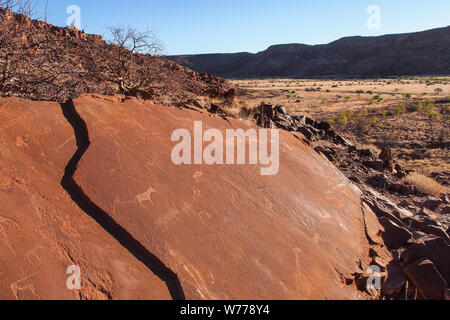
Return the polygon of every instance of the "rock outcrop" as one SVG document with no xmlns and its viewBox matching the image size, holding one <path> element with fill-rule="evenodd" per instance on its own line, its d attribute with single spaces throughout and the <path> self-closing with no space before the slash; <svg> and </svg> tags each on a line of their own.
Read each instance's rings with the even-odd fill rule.
<svg viewBox="0 0 450 320">
<path fill-rule="evenodd" d="M 313 150 L 302 135 L 282 131 L 280 141 L 280 172 L 277 176 L 263 177 L 255 166 L 176 166 L 171 161 L 171 133 L 178 128 L 192 129 L 194 120 L 202 121 L 205 128 L 257 128 L 252 124 L 229 118 L 224 119 L 195 111 L 164 107 L 143 101 L 91 96 L 84 96 L 66 104 L 27 101 L 13 98 L 0 100 L 0 137 L 2 172 L 0 196 L 2 200 L 1 225 L 1 272 L 0 296 L 9 299 L 99 299 L 147 298 L 174 299 L 360 299 L 377 296 L 365 291 L 364 281 L 367 268 L 376 261 L 382 266 L 391 259 L 381 237 L 383 230 L 371 209 L 361 203 L 361 193 L 330 163 Z M 66 289 L 66 267 L 79 264 L 82 271 L 82 289 L 73 291 Z"/>
<path fill-rule="evenodd" d="M 164 280 L 148 270 L 135 254 L 122 245 L 115 236 L 108 232 L 74 203 L 70 196 L 60 185 L 67 164 L 77 149 L 73 129 L 64 117 L 59 104 L 48 102 L 32 102 L 16 98 L 0 99 L 0 299 L 143 299 L 170 299 L 171 295 Z M 70 291 L 66 285 L 69 275 L 65 273 L 71 265 L 79 266 L 81 270 L 81 290 Z"/>
</svg>

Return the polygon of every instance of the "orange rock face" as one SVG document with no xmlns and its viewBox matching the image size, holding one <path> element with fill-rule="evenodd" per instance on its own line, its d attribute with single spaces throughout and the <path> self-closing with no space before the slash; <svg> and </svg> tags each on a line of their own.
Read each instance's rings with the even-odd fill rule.
<svg viewBox="0 0 450 320">
<path fill-rule="evenodd" d="M 75 100 L 75 109 L 87 125 L 91 144 L 79 163 L 75 176 L 76 182 L 92 200 L 177 275 L 186 298 L 217 299 L 312 299 L 360 298 L 355 289 L 344 285 L 341 279 L 359 271 L 359 265 L 367 265 L 369 244 L 364 229 L 365 223 L 359 194 L 335 168 L 294 135 L 282 132 L 280 144 L 280 170 L 276 176 L 261 177 L 258 167 L 247 165 L 240 166 L 174 165 L 171 161 L 171 134 L 175 129 L 184 128 L 192 131 L 194 120 L 203 122 L 204 129 L 215 128 L 223 131 L 232 128 L 250 128 L 249 124 L 232 119 L 225 120 L 196 112 L 163 107 L 133 100 L 122 104 L 87 97 Z M 379 229 L 379 225 L 370 210 L 365 210 L 372 225 Z"/>
<path fill-rule="evenodd" d="M 154 105 L 148 102 L 85 95 L 71 103 L 63 105 L 12 99 L 0 100 L 0 286 L 0 298 L 13 299 L 129 299 L 355 299 L 368 298 L 349 281 L 355 273 L 362 274 L 370 263 L 369 251 L 371 244 L 383 242 L 377 235 L 381 227 L 370 209 L 362 206 L 360 194 L 333 165 L 306 144 L 302 136 L 284 132 L 280 133 L 280 169 L 276 176 L 262 176 L 257 165 L 173 165 L 170 153 L 175 144 L 170 138 L 174 130 L 184 128 L 192 131 L 194 121 L 202 121 L 204 129 L 252 128 L 252 124 L 234 119 L 225 119 L 197 112 Z M 66 268 L 77 264 L 82 272 L 82 287 L 79 291 L 66 289 Z"/>
<path fill-rule="evenodd" d="M 170 295 L 164 282 L 159 279 L 92 219 L 77 207 L 62 187 L 60 182 L 66 165 L 76 149 L 73 130 L 62 114 L 60 105 L 56 103 L 34 102 L 12 98 L 0 100 L 0 299 L 170 299 Z M 81 270 L 81 290 L 69 290 L 65 284 L 70 275 L 65 273 L 70 265 L 78 265 Z"/>
</svg>

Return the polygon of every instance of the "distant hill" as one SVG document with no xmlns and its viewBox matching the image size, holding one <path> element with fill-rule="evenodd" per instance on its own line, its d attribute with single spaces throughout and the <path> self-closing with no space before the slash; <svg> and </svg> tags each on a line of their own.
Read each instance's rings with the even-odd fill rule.
<svg viewBox="0 0 450 320">
<path fill-rule="evenodd" d="M 168 57 L 178 63 L 200 72 L 209 72 L 227 78 L 280 77 L 374 77 L 414 75 L 450 75 L 450 27 L 435 29 L 422 32 L 381 36 L 377 37 L 348 37 L 323 45 L 288 44 L 271 46 L 266 50 L 255 54 L 247 53 L 189 55 L 174 56 Z"/>
</svg>

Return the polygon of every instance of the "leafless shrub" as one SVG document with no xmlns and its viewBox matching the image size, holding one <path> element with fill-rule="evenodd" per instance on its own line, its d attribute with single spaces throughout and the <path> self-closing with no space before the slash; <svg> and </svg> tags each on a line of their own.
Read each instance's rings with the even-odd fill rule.
<svg viewBox="0 0 450 320">
<path fill-rule="evenodd" d="M 112 27 L 108 28 L 111 34 L 111 38 L 110 42 L 114 44 L 120 48 L 122 56 L 126 52 L 144 54 L 154 55 L 158 55 L 162 54 L 163 50 L 163 44 L 159 39 L 154 31 L 140 31 L 130 26 L 126 28 L 120 27 Z"/>
<path fill-rule="evenodd" d="M 36 13 L 37 9 L 37 7 L 40 1 L 38 0 L 0 0 L 0 8 L 12 11 L 21 14 L 25 15 L 29 17 L 33 17 Z"/>
</svg>

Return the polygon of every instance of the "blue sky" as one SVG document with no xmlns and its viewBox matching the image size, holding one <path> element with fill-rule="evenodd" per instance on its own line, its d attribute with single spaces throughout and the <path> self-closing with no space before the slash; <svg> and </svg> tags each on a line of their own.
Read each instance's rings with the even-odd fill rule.
<svg viewBox="0 0 450 320">
<path fill-rule="evenodd" d="M 56 25 L 65 26 L 68 15 L 65 10 L 71 5 L 78 5 L 81 10 L 81 25 L 89 33 L 106 35 L 105 27 L 116 25 L 131 25 L 138 28 L 155 30 L 165 45 L 167 54 L 182 54 L 228 52 L 256 52 L 264 50 L 272 44 L 295 43 L 318 44 L 331 42 L 345 36 L 361 35 L 367 36 L 418 31 L 450 25 L 450 0 L 425 1 L 421 0 L 240 0 L 133 0 L 126 1 L 110 0 L 48 0 L 49 22 Z M 372 5 L 377 5 L 381 11 L 380 29 L 369 29 L 366 24 L 370 16 L 367 12 L 367 8 Z"/>
</svg>

